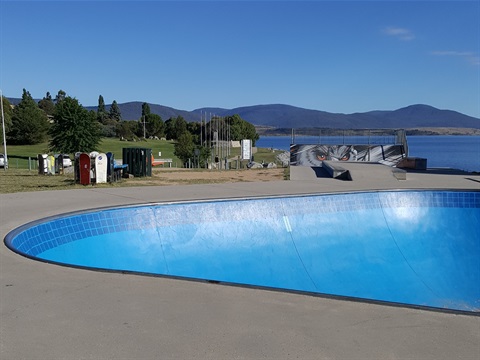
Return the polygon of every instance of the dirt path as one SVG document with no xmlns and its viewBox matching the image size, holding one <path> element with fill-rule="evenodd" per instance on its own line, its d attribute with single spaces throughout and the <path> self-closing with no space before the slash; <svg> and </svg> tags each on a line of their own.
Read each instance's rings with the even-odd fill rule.
<svg viewBox="0 0 480 360">
<path fill-rule="evenodd" d="M 140 179 L 134 179 L 135 182 L 146 185 L 160 185 L 191 184 L 220 183 L 248 182 L 269 181 L 278 181 L 284 179 L 285 169 L 281 168 L 265 169 L 252 169 L 230 170 L 208 170 L 186 169 L 179 169 L 159 168 L 152 171 L 152 177 Z"/>
</svg>

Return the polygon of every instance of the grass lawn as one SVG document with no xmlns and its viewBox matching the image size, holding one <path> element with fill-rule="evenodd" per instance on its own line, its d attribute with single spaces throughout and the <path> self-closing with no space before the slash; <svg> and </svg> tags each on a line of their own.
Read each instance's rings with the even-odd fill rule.
<svg viewBox="0 0 480 360">
<path fill-rule="evenodd" d="M 181 168 L 182 162 L 173 154 L 174 150 L 174 143 L 170 141 L 152 140 L 133 142 L 120 141 L 119 139 L 113 138 L 102 138 L 98 151 L 101 152 L 112 152 L 115 156 L 115 158 L 122 158 L 122 149 L 125 147 L 134 147 L 151 148 L 154 158 L 165 158 L 172 159 L 173 164 Z M 32 169 L 34 170 L 38 168 L 37 159 L 38 154 L 42 153 L 50 153 L 48 149 L 48 142 L 44 142 L 36 145 L 8 145 L 7 149 L 9 160 L 9 167 L 15 169 Z M 69 154 L 72 159 L 74 158 L 74 154 Z M 30 165 L 28 158 L 31 158 Z M 159 152 L 161 152 L 161 156 L 159 156 Z"/>
<path fill-rule="evenodd" d="M 121 141 L 116 138 L 102 138 L 98 151 L 106 153 L 111 151 L 115 156 L 115 158 L 122 159 L 122 149 L 125 147 L 133 147 L 150 148 L 155 159 L 172 159 L 172 167 L 183 167 L 182 161 L 174 155 L 174 142 L 162 140 L 149 140 L 134 142 Z M 39 153 L 45 154 L 50 153 L 48 150 L 48 142 L 44 142 L 36 145 L 8 145 L 7 149 L 8 153 L 10 169 L 31 169 L 32 171 L 38 169 L 37 157 Z M 258 148 L 254 156 L 256 162 L 276 162 L 276 156 L 282 151 L 275 151 L 265 148 Z M 231 153 L 229 158 L 233 159 L 240 155 L 240 148 L 231 148 Z M 75 154 L 69 154 L 73 160 Z"/>
</svg>

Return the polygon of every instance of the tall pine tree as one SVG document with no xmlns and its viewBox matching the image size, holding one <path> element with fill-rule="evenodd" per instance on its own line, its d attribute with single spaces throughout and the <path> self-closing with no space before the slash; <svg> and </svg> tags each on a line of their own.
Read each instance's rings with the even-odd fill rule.
<svg viewBox="0 0 480 360">
<path fill-rule="evenodd" d="M 99 95 L 97 111 L 97 119 L 100 123 L 105 124 L 108 118 L 108 115 L 106 110 L 105 105 L 104 99 L 102 95 Z"/>
<path fill-rule="evenodd" d="M 46 138 L 49 125 L 47 116 L 44 111 L 39 108 L 37 104 L 28 91 L 23 88 L 22 100 L 14 109 L 12 119 L 12 125 L 11 130 L 8 136 L 10 143 L 15 144 L 29 145 L 36 144 L 43 142 Z"/>
<path fill-rule="evenodd" d="M 121 121 L 121 114 L 120 110 L 116 101 L 114 100 L 110 108 L 110 110 L 109 115 L 110 119 L 117 121 Z"/>
</svg>

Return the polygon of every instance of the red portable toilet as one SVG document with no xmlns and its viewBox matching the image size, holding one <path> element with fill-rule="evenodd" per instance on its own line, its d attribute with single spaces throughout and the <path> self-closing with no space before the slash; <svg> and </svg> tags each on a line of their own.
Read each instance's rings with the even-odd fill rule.
<svg viewBox="0 0 480 360">
<path fill-rule="evenodd" d="M 89 154 L 83 153 L 79 155 L 79 161 L 80 165 L 79 169 L 80 175 L 80 184 L 85 185 L 89 185 L 91 182 L 91 178 L 90 171 L 91 169 L 90 158 Z"/>
</svg>

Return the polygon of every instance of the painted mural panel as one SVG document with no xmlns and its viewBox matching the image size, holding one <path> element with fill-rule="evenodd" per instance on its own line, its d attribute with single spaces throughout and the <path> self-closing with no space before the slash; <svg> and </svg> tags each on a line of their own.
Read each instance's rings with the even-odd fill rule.
<svg viewBox="0 0 480 360">
<path fill-rule="evenodd" d="M 309 166 L 314 167 L 322 166 L 322 161 L 326 160 L 335 161 L 353 161 L 376 162 L 391 166 L 394 166 L 406 156 L 402 145 L 314 145 L 296 144 L 290 146 L 290 165 L 295 166 Z"/>
</svg>

